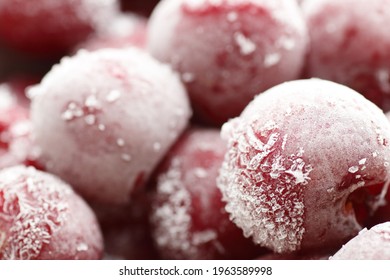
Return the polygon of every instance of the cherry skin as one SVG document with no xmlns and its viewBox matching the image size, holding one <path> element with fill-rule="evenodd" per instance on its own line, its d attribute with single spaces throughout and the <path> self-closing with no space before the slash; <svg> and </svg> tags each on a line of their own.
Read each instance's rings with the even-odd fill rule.
<svg viewBox="0 0 390 280">
<path fill-rule="evenodd" d="M 191 114 L 189 103 L 185 89 L 175 73 L 167 66 L 162 64 L 141 49 L 129 48 L 127 49 L 104 49 L 92 52 L 80 51 L 73 57 L 65 58 L 48 73 L 38 85 L 29 89 L 29 93 L 32 97 L 31 117 L 33 125 L 35 141 L 41 152 L 39 161 L 47 170 L 68 182 L 89 201 L 111 204 L 127 204 L 133 194 L 144 188 L 150 174 L 187 125 Z"/>
</svg>

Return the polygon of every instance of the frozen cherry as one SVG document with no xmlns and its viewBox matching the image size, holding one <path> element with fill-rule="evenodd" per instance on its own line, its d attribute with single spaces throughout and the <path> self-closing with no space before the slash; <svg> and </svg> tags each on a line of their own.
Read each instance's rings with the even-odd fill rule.
<svg viewBox="0 0 390 280">
<path fill-rule="evenodd" d="M 88 200 L 109 203 L 123 204 L 129 201 L 131 195 L 143 186 L 154 168 L 187 125 L 191 113 L 185 89 L 176 74 L 167 66 L 161 64 L 145 52 L 135 48 L 127 49 L 104 49 L 93 52 L 81 51 L 76 56 L 64 59 L 45 76 L 40 84 L 28 90 L 32 98 L 31 118 L 33 123 L 35 142 L 40 147 L 42 156 L 40 160 L 48 171 L 57 175 L 69 183 Z"/>
<path fill-rule="evenodd" d="M 305 1 L 303 8 L 310 34 L 311 44 L 307 62 L 306 72 L 309 77 L 317 77 L 334 81 L 349 86 L 362 94 L 367 98 L 386 111 L 390 111 L 390 40 L 387 27 L 390 23 L 390 3 L 386 0 L 375 0 L 371 1 L 359 0 L 318 0 L 316 1 Z"/>
<path fill-rule="evenodd" d="M 146 34 L 147 20 L 144 18 L 131 13 L 128 13 L 117 16 L 108 26 L 87 39 L 86 41 L 79 45 L 78 45 L 76 49 L 85 49 L 91 51 L 100 49 L 105 48 L 124 48 L 133 46 L 145 49 L 146 47 Z"/>
<path fill-rule="evenodd" d="M 152 199 L 151 219 L 153 227 L 153 235 L 158 249 L 163 258 L 172 259 L 243 259 L 252 258 L 260 255 L 262 249 L 253 244 L 251 240 L 244 237 L 242 231 L 231 222 L 228 215 L 224 209 L 225 204 L 221 201 L 221 194 L 216 185 L 216 178 L 226 150 L 226 144 L 220 139 L 219 130 L 199 128 L 192 128 L 184 134 L 170 152 L 160 167 L 157 180 L 157 189 Z"/>
<path fill-rule="evenodd" d="M 227 209 L 236 224 L 244 230 L 245 235 L 253 237 L 254 241 L 279 253 L 338 246 L 358 232 L 371 213 L 378 207 L 378 200 L 382 199 L 381 190 L 389 177 L 390 146 L 390 125 L 382 111 L 378 107 L 350 88 L 328 81 L 316 79 L 311 79 L 283 83 L 261 94 L 251 102 L 239 117 L 230 121 L 223 126 L 223 138 L 228 141 L 228 150 L 221 171 L 218 184 L 227 203 Z"/>
<path fill-rule="evenodd" d="M 173 68 L 180 72 L 183 80 L 187 86 L 194 110 L 195 116 L 200 120 L 209 124 L 221 124 L 229 118 L 239 115 L 246 105 L 252 100 L 255 95 L 281 82 L 298 78 L 303 64 L 307 43 L 307 33 L 303 18 L 296 1 L 264 0 L 257 1 L 247 0 L 234 1 L 226 0 L 215 1 L 211 0 L 183 0 L 171 1 L 167 0 L 160 2 L 152 14 L 149 22 L 148 43 L 148 49 L 157 59 L 172 64 Z"/>
<path fill-rule="evenodd" d="M 117 0 L 96 0 L 92 1 L 86 0 L 31 0 L 27 1 L 23 0 L 0 0 L 0 40 L 13 48 L 34 54 L 47 55 L 63 55 L 77 44 L 84 40 L 101 26 L 107 23 L 118 11 L 118 4 Z"/>
<path fill-rule="evenodd" d="M 386 222 L 375 226 L 368 230 L 366 228 L 360 231 L 358 235 L 352 239 L 347 243 L 334 255 L 329 259 L 334 260 L 390 260 L 390 222 Z"/>
<path fill-rule="evenodd" d="M 94 214 L 84 201 L 66 184 L 52 175 L 38 171 L 31 167 L 18 166 L 0 170 L 0 259 L 23 259 L 27 260 L 36 259 L 99 259 L 102 255 L 103 247 L 101 233 Z"/>
</svg>

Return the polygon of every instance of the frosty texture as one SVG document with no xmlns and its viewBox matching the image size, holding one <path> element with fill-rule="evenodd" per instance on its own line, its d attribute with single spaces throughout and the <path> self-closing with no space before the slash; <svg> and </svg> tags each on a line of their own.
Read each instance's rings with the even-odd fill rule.
<svg viewBox="0 0 390 280">
<path fill-rule="evenodd" d="M 335 83 L 317 79 L 288 82 L 277 86 L 258 96 L 243 112 L 240 117 L 232 120 L 223 126 L 222 135 L 228 142 L 228 151 L 224 161 L 218 183 L 227 203 L 227 209 L 236 224 L 243 229 L 246 236 L 252 236 L 254 241 L 279 253 L 308 249 L 338 246 L 344 240 L 353 236 L 362 228 L 354 213 L 364 206 L 359 205 L 358 197 L 371 196 L 364 207 L 373 212 L 378 205 L 377 200 L 383 199 L 380 190 L 377 198 L 369 192 L 370 187 L 381 187 L 388 180 L 390 153 L 389 146 L 390 126 L 382 111 L 355 91 Z"/>
<path fill-rule="evenodd" d="M 216 185 L 216 179 L 227 145 L 220 139 L 219 130 L 209 129 L 192 128 L 183 136 L 170 152 L 168 156 L 163 163 L 157 179 L 157 190 L 153 197 L 152 222 L 154 226 L 153 233 L 156 243 L 162 257 L 170 259 L 246 259 L 255 257 L 261 253 L 261 248 L 256 248 L 252 241 L 243 237 L 242 231 L 231 222 L 228 215 L 224 209 L 224 204 L 221 199 L 221 194 Z"/>
<path fill-rule="evenodd" d="M 2 170 L 0 174 L 0 259 L 21 259 L 25 260 L 38 259 L 100 259 L 103 248 L 101 233 L 93 213 L 84 201 L 67 185 L 53 176 L 36 170 L 31 167 L 18 166 Z"/>
<path fill-rule="evenodd" d="M 231 117 L 237 116 L 255 95 L 281 82 L 299 77 L 306 48 L 307 38 L 306 27 L 296 2 L 289 0 L 223 0 L 219 1 L 207 0 L 197 1 L 185 0 L 169 1 L 161 1 L 153 13 L 149 22 L 148 47 L 153 56 L 162 61 L 172 64 L 174 69 L 179 71 L 188 89 L 196 117 L 209 124 L 221 124 Z"/>
<path fill-rule="evenodd" d="M 185 127 L 191 114 L 187 97 L 184 87 L 170 68 L 159 63 L 145 53 L 137 49 L 116 50 L 107 49 L 94 52 L 80 52 L 72 58 L 65 58 L 48 73 L 40 84 L 28 92 L 33 96 L 31 113 L 37 145 L 42 149 L 41 161 L 48 171 L 58 175 L 71 184 L 83 195 L 93 201 L 122 204 L 129 201 L 130 195 L 143 186 L 152 170 Z"/>
</svg>

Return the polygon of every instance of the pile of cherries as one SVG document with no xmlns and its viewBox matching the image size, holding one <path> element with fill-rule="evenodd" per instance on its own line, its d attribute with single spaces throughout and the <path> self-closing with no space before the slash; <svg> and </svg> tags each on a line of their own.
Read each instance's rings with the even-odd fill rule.
<svg viewBox="0 0 390 280">
<path fill-rule="evenodd" d="M 390 115 L 385 114 L 390 108 L 390 39 L 387 28 L 390 24 L 390 0 L 161 0 L 136 1 L 102 0 L 0 0 L 0 259 L 331 259 L 390 259 Z"/>
</svg>

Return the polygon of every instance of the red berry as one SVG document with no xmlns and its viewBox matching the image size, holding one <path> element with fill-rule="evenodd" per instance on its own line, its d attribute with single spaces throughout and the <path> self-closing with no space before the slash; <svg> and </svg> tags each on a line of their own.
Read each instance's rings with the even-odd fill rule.
<svg viewBox="0 0 390 280">
<path fill-rule="evenodd" d="M 161 64 L 146 53 L 135 49 L 106 49 L 93 52 L 84 51 L 71 58 L 65 58 L 46 75 L 40 84 L 28 91 L 33 96 L 31 113 L 36 143 L 42 150 L 41 162 L 47 170 L 59 176 L 68 182 L 89 200 L 112 204 L 126 204 L 132 194 L 142 187 L 155 167 L 186 126 L 191 113 L 185 89 L 180 81 L 170 68 Z"/>
<path fill-rule="evenodd" d="M 253 237 L 254 241 L 279 253 L 338 246 L 356 234 L 363 227 L 358 221 L 367 217 L 358 213 L 363 207 L 375 212 L 380 195 L 376 188 L 382 187 L 389 177 L 390 152 L 389 148 L 390 132 L 390 125 L 382 111 L 355 91 L 341 85 L 324 80 L 312 79 L 285 83 L 275 87 L 258 96 L 244 111 L 241 116 L 224 125 L 223 136 L 228 142 L 228 151 L 221 172 L 218 184 L 227 202 L 227 211 L 231 213 L 234 222 L 243 229 L 245 234 Z M 368 200 L 362 204 L 360 197 L 364 197 Z"/>
<path fill-rule="evenodd" d="M 151 16 L 149 24 L 148 49 L 159 60 L 172 64 L 173 68 L 180 72 L 189 92 L 196 117 L 209 124 L 221 124 L 229 118 L 238 115 L 255 95 L 281 82 L 299 77 L 304 60 L 306 50 L 307 36 L 306 27 L 296 1 L 264 0 L 257 1 L 245 0 L 236 1 L 226 0 L 217 1 L 207 0 L 195 1 L 189 0 L 165 1 L 160 2 Z"/>
<path fill-rule="evenodd" d="M 0 259 L 24 259 L 28 260 L 37 259 L 100 259 L 103 248 L 101 233 L 93 213 L 87 205 L 68 185 L 51 175 L 38 171 L 31 167 L 17 166 L 0 171 Z"/>
<path fill-rule="evenodd" d="M 216 185 L 216 178 L 226 150 L 226 145 L 220 138 L 218 130 L 198 129 L 190 129 L 176 144 L 162 164 L 157 181 L 157 189 L 152 199 L 152 207 L 151 220 L 154 227 L 153 234 L 158 249 L 163 258 L 174 259 L 231 259 L 252 258 L 261 254 L 263 250 L 254 245 L 251 240 L 244 237 L 242 231 L 231 222 L 228 215 L 224 209 L 225 205 L 221 199 L 221 194 Z"/>
<path fill-rule="evenodd" d="M 317 77 L 334 81 L 349 86 L 357 91 L 386 111 L 390 110 L 390 40 L 387 27 L 390 23 L 390 2 L 386 0 L 375 0 L 371 1 L 359 0 L 318 0 L 305 2 L 303 8 L 310 34 L 311 45 L 306 68 L 308 77 Z"/>
<path fill-rule="evenodd" d="M 62 55 L 86 38 L 103 25 L 118 12 L 117 0 L 31 0 L 27 1 L 23 0 L 0 0 L 0 38 L 3 42 L 16 49 L 30 53 L 48 56 L 49 55 Z"/>
</svg>

